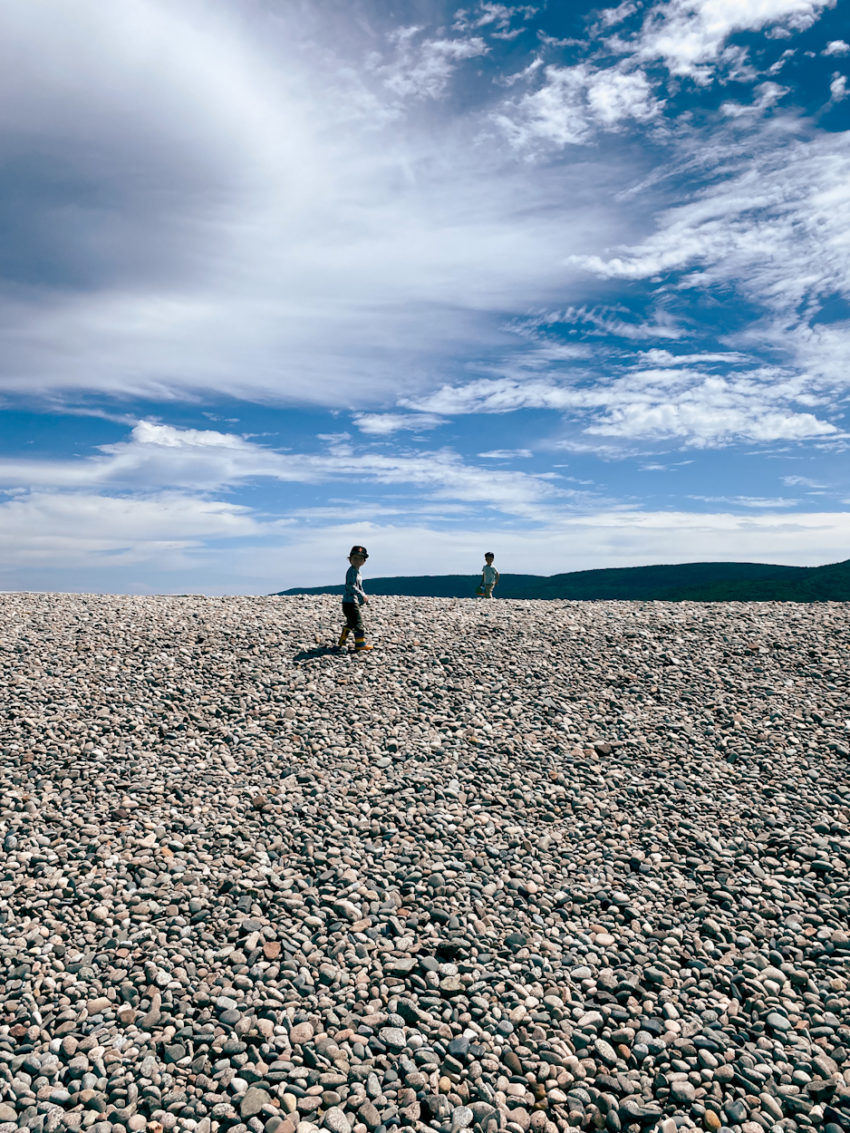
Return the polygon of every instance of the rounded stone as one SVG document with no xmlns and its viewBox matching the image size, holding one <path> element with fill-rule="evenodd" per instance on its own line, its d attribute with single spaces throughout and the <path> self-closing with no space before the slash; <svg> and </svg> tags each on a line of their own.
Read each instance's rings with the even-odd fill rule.
<svg viewBox="0 0 850 1133">
<path fill-rule="evenodd" d="M 337 1106 L 332 1106 L 325 1112 L 322 1123 L 323 1127 L 333 1133 L 351 1133 L 351 1125 L 348 1117 L 344 1110 Z"/>
<path fill-rule="evenodd" d="M 383 1027 L 379 1032 L 379 1037 L 386 1047 L 394 1053 L 398 1053 L 405 1049 L 407 1042 L 404 1032 L 401 1028 L 395 1027 Z"/>
</svg>

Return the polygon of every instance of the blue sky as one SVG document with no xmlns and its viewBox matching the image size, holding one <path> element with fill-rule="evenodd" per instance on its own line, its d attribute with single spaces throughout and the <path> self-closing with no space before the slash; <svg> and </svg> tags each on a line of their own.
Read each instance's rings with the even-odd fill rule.
<svg viewBox="0 0 850 1133">
<path fill-rule="evenodd" d="M 352 541 L 370 547 L 370 574 L 475 573 L 491 547 L 500 570 L 545 573 L 596 567 L 713 559 L 815 564 L 850 557 L 850 369 L 850 3 L 846 0 L 679 0 L 599 6 L 553 2 L 527 5 L 250 0 L 11 1 L 0 10 L 0 589 L 239 593 L 339 581 Z"/>
</svg>

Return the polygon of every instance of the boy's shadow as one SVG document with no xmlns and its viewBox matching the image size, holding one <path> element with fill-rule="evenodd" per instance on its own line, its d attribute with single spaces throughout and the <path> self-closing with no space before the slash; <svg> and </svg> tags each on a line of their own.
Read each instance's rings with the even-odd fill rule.
<svg viewBox="0 0 850 1133">
<path fill-rule="evenodd" d="M 318 646 L 310 650 L 301 650 L 292 657 L 293 663 L 298 663 L 307 661 L 330 655 L 339 655 L 341 651 L 336 646 Z"/>
</svg>

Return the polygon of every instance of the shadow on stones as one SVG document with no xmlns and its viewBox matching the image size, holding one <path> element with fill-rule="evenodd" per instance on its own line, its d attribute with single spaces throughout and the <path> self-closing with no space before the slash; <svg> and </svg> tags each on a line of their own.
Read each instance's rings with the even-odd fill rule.
<svg viewBox="0 0 850 1133">
<path fill-rule="evenodd" d="M 347 651 L 344 650 L 340 651 L 334 646 L 320 646 L 313 649 L 300 651 L 293 656 L 293 663 L 300 663 L 328 656 L 345 656 Z"/>
</svg>

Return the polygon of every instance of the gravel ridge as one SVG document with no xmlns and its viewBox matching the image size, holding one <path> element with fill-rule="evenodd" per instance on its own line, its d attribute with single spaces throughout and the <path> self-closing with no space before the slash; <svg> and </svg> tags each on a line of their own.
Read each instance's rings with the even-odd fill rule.
<svg viewBox="0 0 850 1133">
<path fill-rule="evenodd" d="M 27 1130 L 388 1133 L 395 1128 L 477 1133 L 702 1129 L 735 1133 L 850 1130 L 850 606 L 374 598 L 366 612 L 372 654 L 331 653 L 341 620 L 337 597 L 218 598 L 0 594 L 0 1133 Z"/>
</svg>

